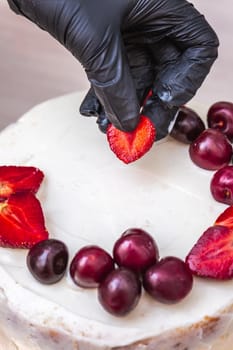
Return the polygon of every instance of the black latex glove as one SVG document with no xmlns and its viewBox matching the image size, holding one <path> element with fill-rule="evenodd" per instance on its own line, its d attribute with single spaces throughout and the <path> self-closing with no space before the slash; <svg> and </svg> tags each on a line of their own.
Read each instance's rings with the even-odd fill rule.
<svg viewBox="0 0 233 350">
<path fill-rule="evenodd" d="M 170 64 L 174 64 L 181 55 L 181 51 L 171 43 L 169 39 L 161 40 L 148 50 L 146 50 L 146 46 L 130 47 L 126 42 L 127 54 L 132 76 L 134 81 L 139 102 L 142 107 L 141 112 L 149 117 L 154 123 L 156 127 L 156 141 L 166 136 L 170 125 L 177 113 L 178 107 L 169 107 L 158 98 L 155 89 L 153 94 L 147 101 L 145 105 L 144 103 L 146 97 L 156 81 L 157 74 Z M 80 107 L 81 114 L 85 116 L 93 116 L 97 117 L 97 122 L 101 131 L 106 132 L 108 124 L 110 123 L 106 115 L 103 107 L 96 96 L 93 88 L 90 88 Z"/>
<path fill-rule="evenodd" d="M 156 126 L 157 121 L 162 123 L 173 116 L 178 107 L 191 99 L 204 80 L 217 56 L 218 40 L 214 32 L 205 20 L 193 6 L 184 0 L 120 0 L 114 1 L 102 0 L 7 0 L 14 11 L 25 16 L 52 35 L 74 55 L 82 64 L 96 96 L 95 103 L 100 103 L 108 118 L 116 127 L 128 131 L 133 130 L 137 125 L 139 118 L 140 103 L 149 87 L 153 86 L 154 95 L 145 108 L 150 113 L 156 105 L 160 105 L 159 114 L 154 121 Z M 173 59 L 166 57 L 161 60 L 156 49 L 163 46 L 166 52 L 167 44 L 179 54 Z"/>
</svg>

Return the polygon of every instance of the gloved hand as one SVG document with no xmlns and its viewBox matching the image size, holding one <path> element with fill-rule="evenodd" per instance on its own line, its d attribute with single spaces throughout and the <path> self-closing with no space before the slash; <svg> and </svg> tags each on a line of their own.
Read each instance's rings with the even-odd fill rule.
<svg viewBox="0 0 233 350">
<path fill-rule="evenodd" d="M 82 63 L 92 87 L 95 105 L 101 107 L 102 111 L 113 124 L 120 129 L 127 131 L 133 130 L 137 125 L 139 118 L 140 105 L 148 90 L 152 87 L 153 95 L 144 108 L 144 112 L 149 114 L 158 110 L 157 115 L 153 118 L 156 128 L 158 123 L 167 124 L 167 119 L 172 119 L 178 107 L 191 99 L 204 80 L 217 56 L 218 38 L 205 19 L 191 4 L 184 0 L 118 0 L 113 2 L 108 0 L 54 0 L 50 1 L 38 0 L 7 0 L 14 11 L 25 16 L 52 35 L 74 55 Z M 99 114 L 98 109 L 93 112 Z"/>
<path fill-rule="evenodd" d="M 156 141 L 166 136 L 170 126 L 178 110 L 178 107 L 169 107 L 159 99 L 155 90 L 151 97 L 147 99 L 146 98 L 153 85 L 154 81 L 156 86 L 156 77 L 158 73 L 164 69 L 164 67 L 177 60 L 181 54 L 181 51 L 177 48 L 167 39 L 165 40 L 161 40 L 152 46 L 147 58 L 145 49 L 140 52 L 138 47 L 133 48 L 126 44 L 128 60 L 130 65 L 131 71 L 136 89 L 138 99 L 141 109 L 142 114 L 149 116 L 156 126 Z M 106 133 L 107 127 L 110 122 L 107 117 L 104 108 L 96 96 L 93 87 L 91 87 L 83 101 L 80 107 L 80 113 L 85 116 L 93 116 L 97 117 L 97 122 L 101 131 Z"/>
</svg>

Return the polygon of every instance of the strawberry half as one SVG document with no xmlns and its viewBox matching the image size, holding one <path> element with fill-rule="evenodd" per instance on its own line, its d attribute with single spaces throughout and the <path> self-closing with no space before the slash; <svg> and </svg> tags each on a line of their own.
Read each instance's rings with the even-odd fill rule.
<svg viewBox="0 0 233 350">
<path fill-rule="evenodd" d="M 8 198 L 11 194 L 23 191 L 31 191 L 36 193 L 44 177 L 43 172 L 37 168 L 28 166 L 0 166 L 0 198 Z"/>
<path fill-rule="evenodd" d="M 127 164 L 136 160 L 143 156 L 145 153 L 149 151 L 153 144 L 155 140 L 156 133 L 154 125 L 148 117 L 142 115 L 140 119 L 139 123 L 136 129 L 132 132 L 124 132 L 118 129 L 114 125 L 110 124 L 107 130 L 107 138 L 111 149 L 116 155 L 122 161 Z"/>
<path fill-rule="evenodd" d="M 222 214 L 221 213 L 215 222 L 215 225 L 220 225 L 225 226 L 231 229 L 233 229 L 233 206 L 229 206 Z"/>
<path fill-rule="evenodd" d="M 197 275 L 197 276 L 213 278 L 223 280 L 229 279 L 233 278 L 233 230 L 228 227 L 219 225 L 214 225 L 216 226 L 209 227 L 202 235 L 186 257 L 186 262 L 193 274 Z"/>
<path fill-rule="evenodd" d="M 40 203 L 32 192 L 23 192 L 11 195 L 8 199 L 0 203 L 0 247 L 23 248 L 31 248 L 35 243 L 48 238 L 48 233 L 45 227 L 44 218 Z"/>
</svg>

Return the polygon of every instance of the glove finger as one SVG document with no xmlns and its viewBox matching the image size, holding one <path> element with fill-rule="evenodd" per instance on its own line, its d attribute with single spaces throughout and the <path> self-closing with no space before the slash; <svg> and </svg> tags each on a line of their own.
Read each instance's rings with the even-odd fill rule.
<svg viewBox="0 0 233 350">
<path fill-rule="evenodd" d="M 100 115 L 102 108 L 102 107 L 98 99 L 95 94 L 93 87 L 91 87 L 87 93 L 80 106 L 79 110 L 81 115 L 85 116 L 90 117 L 92 116 L 97 117 Z"/>
<path fill-rule="evenodd" d="M 175 119 L 178 109 L 177 107 L 170 108 L 161 101 L 157 95 L 157 86 L 156 88 L 157 81 L 156 77 L 162 70 L 166 69 L 169 65 L 174 63 L 180 56 L 182 54 L 179 48 L 176 47 L 169 39 L 165 39 L 156 44 L 149 47 L 150 52 L 152 57 L 153 57 L 155 76 L 152 89 L 153 93 L 147 100 L 145 105 L 143 109 L 143 114 L 147 115 L 153 122 L 156 128 L 157 133 L 156 137 L 156 141 L 161 139 L 165 137 L 170 131 Z"/>
<path fill-rule="evenodd" d="M 152 56 L 149 51 L 148 48 L 144 45 L 137 46 L 129 43 L 125 43 L 130 70 L 134 83 L 136 90 L 137 96 L 141 106 L 142 105 L 148 93 L 151 88 L 154 81 L 154 72 Z M 88 92 L 83 101 L 80 107 L 80 113 L 85 116 L 94 116 L 98 117 L 97 122 L 101 130 L 102 131 L 106 132 L 106 125 L 108 124 L 108 120 L 104 111 L 104 110 L 95 94 L 93 87 L 91 87 Z"/>
<path fill-rule="evenodd" d="M 173 64 L 179 59 L 182 54 L 182 51 L 169 39 L 164 39 L 162 40 L 161 40 L 157 43 L 153 45 L 148 45 L 148 49 L 150 53 L 153 58 L 154 68 L 157 75 L 161 70 L 166 68 L 169 64 Z"/>
<path fill-rule="evenodd" d="M 85 67 L 87 75 L 94 89 L 95 93 L 106 113 L 107 118 L 119 129 L 125 131 L 133 131 L 138 124 L 140 108 L 133 79 L 131 74 L 125 49 L 121 38 L 115 35 L 110 36 L 104 46 L 104 48 L 95 55 L 89 64 Z"/>
<path fill-rule="evenodd" d="M 125 43 L 129 65 L 132 77 L 134 81 L 135 86 L 138 99 L 141 106 L 153 84 L 154 80 L 154 71 L 152 58 L 147 47 L 145 46 L 138 46 L 129 43 Z M 107 118 L 105 114 L 104 110 L 95 94 L 93 87 L 92 86 L 89 90 L 80 106 L 80 113 L 84 116 L 101 116 L 100 120 Z"/>
<path fill-rule="evenodd" d="M 148 100 L 146 104 L 143 109 L 142 113 L 150 118 L 155 126 L 156 130 L 156 141 L 157 141 L 163 138 L 168 135 L 169 131 L 170 132 L 175 120 L 178 111 L 178 107 L 174 107 L 170 108 L 165 105 L 158 97 L 153 95 Z"/>
<path fill-rule="evenodd" d="M 156 91 L 156 75 L 161 71 L 165 69 L 170 64 L 174 64 L 179 57 L 181 56 L 182 52 L 179 48 L 174 45 L 171 40 L 167 39 L 160 40 L 158 43 L 151 44 L 140 44 L 144 41 L 140 36 L 144 36 L 144 34 L 140 34 L 138 38 L 139 43 L 135 43 L 135 38 L 131 39 L 132 38 L 127 33 L 123 33 L 123 38 L 125 38 L 128 58 L 132 76 L 135 84 L 138 98 L 141 106 L 144 105 L 145 98 L 147 97 L 148 93 L 152 88 Z"/>
<path fill-rule="evenodd" d="M 182 55 L 182 51 L 169 39 L 165 39 L 161 40 L 157 43 L 153 45 L 148 45 L 148 49 L 150 53 L 153 60 L 154 68 L 154 80 L 152 84 L 152 88 L 153 94 L 157 95 L 157 88 L 160 74 L 170 68 L 168 67 L 170 66 L 174 66 L 181 56 Z M 148 104 L 152 103 L 153 99 L 153 96 L 152 98 L 147 100 Z"/>
<path fill-rule="evenodd" d="M 209 72 L 212 65 L 217 58 L 219 41 L 216 34 L 206 20 L 204 16 L 199 13 L 191 3 L 187 1 L 176 0 L 170 1 L 168 0 L 154 1 L 145 0 L 138 3 L 125 19 L 122 30 L 126 29 L 130 38 L 136 42 L 142 42 L 151 45 L 160 41 L 165 38 L 169 38 L 173 42 L 183 51 L 179 59 L 167 69 L 163 69 L 157 77 L 157 92 L 161 99 L 167 104 L 171 106 L 180 106 L 190 100 L 195 94 Z"/>
<path fill-rule="evenodd" d="M 127 50 L 127 56 L 131 73 L 134 83 L 136 90 L 137 95 L 140 106 L 143 105 L 144 100 L 152 86 L 155 78 L 154 71 L 154 67 L 153 58 L 147 46 L 143 45 L 136 45 L 133 43 L 125 42 L 126 52 Z"/>
<path fill-rule="evenodd" d="M 94 91 L 92 87 L 91 87 L 87 93 L 83 101 L 80 106 L 79 110 L 81 115 L 89 117 L 97 117 L 96 122 L 101 132 L 106 133 L 107 131 L 108 126 L 110 123 L 107 117 L 106 116 L 104 109 L 101 105 L 97 97 L 96 96 Z"/>
<path fill-rule="evenodd" d="M 96 121 L 97 124 L 101 132 L 106 133 L 109 125 L 110 125 L 110 122 L 106 116 L 106 115 L 103 108 L 102 108 L 100 113 Z"/>
<path fill-rule="evenodd" d="M 36 21 L 36 17 L 35 13 L 34 4 L 32 4 L 28 6 L 28 1 L 22 0 L 7 0 L 10 7 L 16 14 L 18 14 L 22 15 L 31 21 L 34 22 Z"/>
</svg>

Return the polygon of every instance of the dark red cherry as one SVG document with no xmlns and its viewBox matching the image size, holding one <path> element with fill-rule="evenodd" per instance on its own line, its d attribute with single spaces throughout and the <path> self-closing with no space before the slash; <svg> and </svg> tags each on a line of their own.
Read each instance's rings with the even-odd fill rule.
<svg viewBox="0 0 233 350">
<path fill-rule="evenodd" d="M 193 278 L 192 274 L 187 266 L 184 261 L 178 258 L 174 257 L 167 257 L 162 259 L 156 264 L 147 269 L 143 276 L 143 285 L 146 291 L 156 300 L 160 302 L 168 304 L 172 304 L 178 302 L 188 295 L 192 288 L 193 282 Z"/>
<path fill-rule="evenodd" d="M 195 164 L 202 168 L 209 170 L 217 170 L 226 165 L 231 161 L 232 155 L 232 146 L 227 137 L 218 130 L 211 129 L 207 129 L 202 132 L 194 142 L 190 145 L 189 149 L 189 153 L 192 160 Z"/>
<path fill-rule="evenodd" d="M 215 172 L 211 180 L 210 187 L 211 192 L 213 196 L 216 201 L 221 202 L 228 205 L 233 205 L 233 166 L 231 165 L 227 165 Z"/>
<path fill-rule="evenodd" d="M 107 276 L 103 282 L 101 282 L 98 288 L 98 297 L 99 301 L 105 310 L 112 314 L 116 316 L 123 316 L 127 314 L 135 308 L 140 298 L 141 292 L 141 283 L 139 279 L 136 274 L 129 270 L 124 268 L 121 268 L 114 270 L 109 274 Z"/>
<path fill-rule="evenodd" d="M 58 282 L 62 278 L 65 273 L 67 267 L 68 261 L 68 251 L 66 245 L 62 242 L 58 240 L 54 239 L 50 239 L 41 241 L 33 246 L 29 251 L 27 257 L 27 265 L 29 270 L 35 278 L 39 281 L 44 284 L 52 284 Z"/>
<path fill-rule="evenodd" d="M 232 143 L 233 139 L 233 103 L 225 101 L 221 101 L 214 103 L 209 109 L 207 115 L 207 120 L 208 126 L 209 128 L 213 128 L 218 130 L 225 134 L 229 139 Z"/>
<path fill-rule="evenodd" d="M 92 288 L 97 287 L 100 282 L 106 277 L 106 275 L 114 269 L 114 262 L 112 258 L 109 253 L 108 253 L 103 249 L 99 247 L 94 245 L 89 245 L 91 246 L 86 246 L 80 249 L 74 257 L 71 263 L 70 268 L 70 274 L 75 284 L 79 285 L 81 287 Z"/>
<path fill-rule="evenodd" d="M 140 273 L 153 264 L 158 260 L 159 255 L 157 246 L 152 236 L 144 230 L 136 228 L 132 228 L 124 232 L 122 236 L 115 242 L 113 249 L 113 256 L 116 263 L 120 266 L 130 269 L 137 273 Z"/>
<path fill-rule="evenodd" d="M 186 106 L 185 106 L 180 107 L 180 108 L 173 127 L 170 133 L 171 136 L 177 140 L 184 143 L 189 144 L 195 140 L 201 133 L 201 132 L 205 130 L 205 125 L 203 121 L 197 113 L 192 109 Z"/>
</svg>

